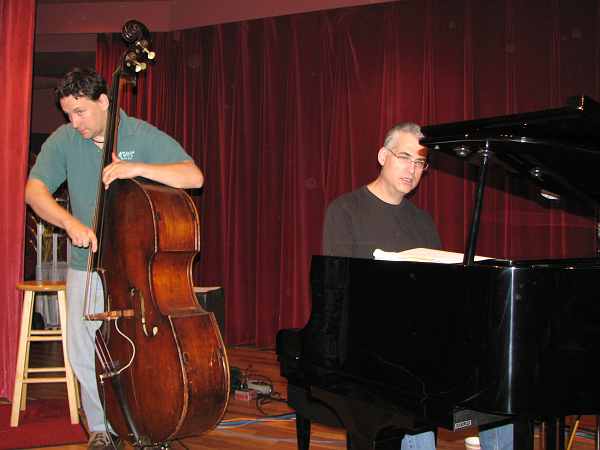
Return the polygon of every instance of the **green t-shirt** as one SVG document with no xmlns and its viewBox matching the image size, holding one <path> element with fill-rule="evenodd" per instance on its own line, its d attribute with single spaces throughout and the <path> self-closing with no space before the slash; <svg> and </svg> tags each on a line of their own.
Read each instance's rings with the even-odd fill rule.
<svg viewBox="0 0 600 450">
<path fill-rule="evenodd" d="M 69 192 L 70 205 L 72 214 L 85 225 L 91 227 L 92 218 L 96 205 L 97 192 L 102 160 L 102 152 L 91 140 L 85 139 L 68 123 L 60 127 L 45 141 L 29 176 L 43 182 L 52 194 L 66 179 Z M 130 117 L 120 110 L 120 119 L 117 150 L 120 159 L 126 161 L 135 161 L 149 163 L 173 163 L 191 159 L 177 141 L 155 127 L 141 120 Z M 71 246 L 71 254 L 70 267 L 80 270 L 87 270 L 88 249 Z"/>
</svg>

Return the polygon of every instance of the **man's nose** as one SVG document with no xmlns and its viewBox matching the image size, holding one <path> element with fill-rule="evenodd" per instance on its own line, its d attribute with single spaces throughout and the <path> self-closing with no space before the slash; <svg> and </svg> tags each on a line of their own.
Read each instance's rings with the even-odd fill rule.
<svg viewBox="0 0 600 450">
<path fill-rule="evenodd" d="M 75 129 L 78 129 L 79 127 L 80 120 L 78 119 L 76 115 L 73 115 L 69 117 L 70 121 L 72 125 Z"/>
</svg>

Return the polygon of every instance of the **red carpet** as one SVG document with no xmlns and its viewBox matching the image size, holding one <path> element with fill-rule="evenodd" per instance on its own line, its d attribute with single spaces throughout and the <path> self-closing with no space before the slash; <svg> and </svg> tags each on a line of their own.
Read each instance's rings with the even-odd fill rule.
<svg viewBox="0 0 600 450">
<path fill-rule="evenodd" d="M 73 425 L 69 421 L 68 404 L 65 398 L 55 400 L 38 400 L 29 402 L 25 411 L 21 413 L 19 426 L 14 428 L 10 427 L 10 413 L 11 405 L 7 404 L 0 405 L 0 449 L 25 449 L 34 447 L 51 446 L 87 442 L 87 436 L 81 424 Z"/>
</svg>

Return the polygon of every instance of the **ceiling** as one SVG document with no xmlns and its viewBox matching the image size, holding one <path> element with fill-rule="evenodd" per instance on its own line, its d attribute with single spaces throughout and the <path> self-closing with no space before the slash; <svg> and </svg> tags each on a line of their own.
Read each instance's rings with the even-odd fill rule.
<svg viewBox="0 0 600 450">
<path fill-rule="evenodd" d="M 294 13 L 359 5 L 388 2 L 393 0 L 262 0 L 253 2 L 249 0 L 37 0 L 36 49 L 34 60 L 34 77 L 59 77 L 73 67 L 80 66 L 86 67 L 95 65 L 95 37 L 97 32 L 114 32 L 119 30 L 126 19 L 134 16 L 156 31 L 180 29 L 210 24 L 289 14 Z M 75 3 L 81 6 L 75 11 L 71 4 Z M 106 3 L 111 3 L 116 6 L 106 7 Z M 136 6 L 145 3 L 144 8 Z"/>
<path fill-rule="evenodd" d="M 58 78 L 74 67 L 95 67 L 95 52 L 36 52 L 34 55 L 34 61 L 33 74 L 37 77 L 49 77 Z"/>
<path fill-rule="evenodd" d="M 74 3 L 97 3 L 118 2 L 123 2 L 124 0 L 37 0 L 37 4 L 41 4 Z M 128 2 L 145 2 L 148 0 L 126 0 Z M 159 1 L 168 2 L 174 0 L 152 0 L 155 1 Z"/>
<path fill-rule="evenodd" d="M 74 67 L 94 67 L 97 32 L 119 32 L 124 22 L 134 17 L 145 23 L 152 31 L 167 31 L 232 22 L 321 10 L 394 1 L 414 1 L 410 0 L 37 0 L 36 36 L 34 60 L 32 123 L 32 133 L 49 133 L 64 121 L 64 117 L 58 111 L 54 103 L 53 90 L 59 78 Z"/>
</svg>

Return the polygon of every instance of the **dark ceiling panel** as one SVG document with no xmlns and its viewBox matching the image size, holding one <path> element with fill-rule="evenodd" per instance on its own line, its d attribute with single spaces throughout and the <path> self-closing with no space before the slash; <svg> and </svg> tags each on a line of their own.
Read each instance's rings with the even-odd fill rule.
<svg viewBox="0 0 600 450">
<path fill-rule="evenodd" d="M 117 2 L 121 2 L 124 0 L 37 0 L 37 4 L 46 4 L 69 3 L 96 3 Z M 142 2 L 148 0 L 126 0 L 129 2 Z M 155 1 L 173 1 L 171 0 L 152 0 Z"/>
<path fill-rule="evenodd" d="M 53 77 L 59 77 L 74 67 L 95 67 L 95 52 L 36 52 L 34 56 L 34 76 Z"/>
</svg>

